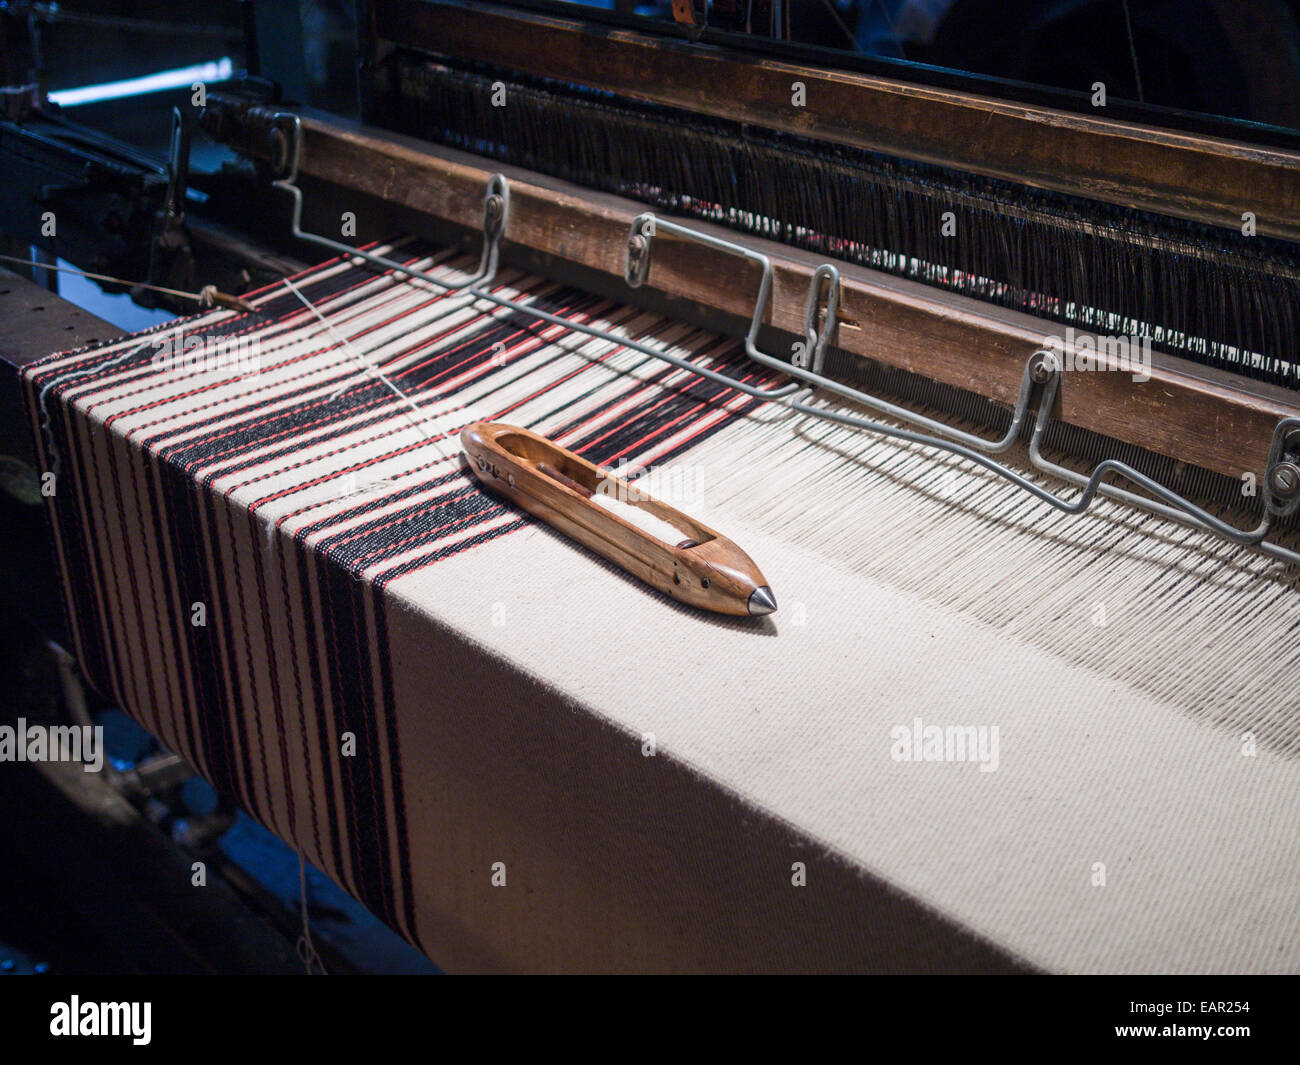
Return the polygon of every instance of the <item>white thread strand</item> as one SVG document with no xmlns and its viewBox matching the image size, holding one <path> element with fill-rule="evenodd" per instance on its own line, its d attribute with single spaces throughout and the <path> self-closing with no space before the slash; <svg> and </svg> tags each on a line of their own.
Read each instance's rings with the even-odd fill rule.
<svg viewBox="0 0 1300 1065">
<path fill-rule="evenodd" d="M 297 943 L 297 954 L 305 965 L 307 975 L 316 975 L 318 970 L 320 975 L 328 975 L 328 971 L 315 948 L 311 933 L 308 911 L 306 865 L 304 857 L 299 853 L 298 858 L 300 885 L 300 903 L 302 930 Z"/>
<path fill-rule="evenodd" d="M 397 396 L 415 417 L 410 419 L 415 428 L 439 451 L 443 458 L 450 457 L 439 442 L 426 428 L 424 423 L 428 413 L 410 396 L 392 381 L 375 365 L 352 345 L 316 307 L 288 277 L 283 282 L 303 304 L 324 326 L 333 339 L 344 349 L 347 354 L 361 365 L 364 373 L 382 383 Z"/>
<path fill-rule="evenodd" d="M 99 373 L 128 360 L 153 343 L 156 338 L 152 338 L 118 357 L 85 370 L 71 372 L 51 379 L 41 389 L 38 398 L 41 429 L 51 456 L 51 471 L 57 480 L 60 468 L 61 456 L 54 439 L 47 406 L 47 396 L 52 389 L 75 379 Z"/>
</svg>

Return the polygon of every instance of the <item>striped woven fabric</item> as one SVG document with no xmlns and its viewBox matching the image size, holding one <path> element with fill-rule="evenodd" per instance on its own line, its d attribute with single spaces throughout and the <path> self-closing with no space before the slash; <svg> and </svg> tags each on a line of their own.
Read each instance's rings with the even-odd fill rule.
<svg viewBox="0 0 1300 1065">
<path fill-rule="evenodd" d="M 632 350 L 354 262 L 331 261 L 254 296 L 251 316 L 219 311 L 90 350 L 53 355 L 26 370 L 33 427 L 57 488 L 49 504 L 78 657 L 90 679 L 207 777 L 447 968 L 1192 971 L 1300 969 L 1299 596 L 1256 556 L 1107 503 L 1069 523 L 962 463 L 829 424 L 813 425 Z M 706 492 L 681 508 L 737 541 L 769 577 L 781 607 L 770 619 L 717 619 L 674 604 L 479 489 L 459 460 L 458 431 L 479 418 L 523 424 L 602 464 L 705 473 Z M 496 291 L 765 385 L 737 342 L 527 275 L 502 273 Z M 929 725 L 998 727 L 1002 750 L 990 763 L 899 758 L 897 736 Z M 473 266 L 448 252 L 400 241 L 390 254 L 453 281 Z"/>
<path fill-rule="evenodd" d="M 380 599 L 387 584 L 525 525 L 519 512 L 481 490 L 459 457 L 459 429 L 480 418 L 526 425 L 602 465 L 639 467 L 669 461 L 758 402 L 651 358 L 520 314 L 492 314 L 452 291 L 334 261 L 296 278 L 297 289 L 320 315 L 284 286 L 255 295 L 253 315 L 213 314 L 90 350 L 45 360 L 29 372 L 51 465 L 62 479 L 53 507 L 79 657 L 91 678 L 207 777 L 290 840 L 307 833 L 313 855 L 393 925 L 401 908 L 412 922 L 409 875 L 388 875 L 406 861 L 408 817 L 379 782 L 376 754 L 400 791 L 402 766 L 392 729 L 392 686 Z M 531 277 L 503 277 L 493 290 L 583 324 L 598 324 L 759 384 L 764 373 L 745 369 L 739 344 Z M 473 263 L 410 242 L 380 251 L 449 283 L 463 279 Z M 306 755 L 322 801 L 301 803 L 283 783 Z M 334 759 L 347 732 L 369 757 Z"/>
</svg>

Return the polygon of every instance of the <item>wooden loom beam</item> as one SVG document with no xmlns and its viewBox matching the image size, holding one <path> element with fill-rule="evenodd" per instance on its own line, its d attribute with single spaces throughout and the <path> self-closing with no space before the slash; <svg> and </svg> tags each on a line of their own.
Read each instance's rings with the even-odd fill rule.
<svg viewBox="0 0 1300 1065">
<path fill-rule="evenodd" d="M 1255 214 L 1258 233 L 1300 241 L 1300 152 L 1169 130 L 839 70 L 818 69 L 718 47 L 684 42 L 489 4 L 451 4 L 428 0 L 381 0 L 373 6 L 375 44 L 391 43 L 482 62 L 523 73 L 578 83 L 632 98 L 1090 198 L 1237 229 L 1246 210 Z M 804 84 L 806 104 L 799 106 L 791 100 L 793 82 Z"/>
</svg>

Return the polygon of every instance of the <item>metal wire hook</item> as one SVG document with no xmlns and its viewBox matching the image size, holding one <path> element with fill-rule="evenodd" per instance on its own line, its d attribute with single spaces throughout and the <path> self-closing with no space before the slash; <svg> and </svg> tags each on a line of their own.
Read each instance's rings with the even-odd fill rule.
<svg viewBox="0 0 1300 1065">
<path fill-rule="evenodd" d="M 1087 476 L 1050 462 L 1040 452 L 1059 384 L 1061 368 L 1050 351 L 1037 351 L 1028 359 L 1022 379 L 1021 399 L 1012 422 L 1021 421 L 1034 383 L 1035 371 L 1045 364 L 1050 375 L 1043 386 L 1029 448 L 1031 461 L 1037 467 L 1065 481 L 1082 486 L 1083 490 L 1074 501 L 1057 495 L 1009 467 L 957 441 L 806 404 L 811 388 L 792 399 L 789 405 L 798 412 L 929 447 L 941 449 L 967 459 L 1010 482 L 1063 513 L 1074 515 L 1083 513 L 1098 496 L 1105 495 L 1137 508 L 1205 530 L 1240 545 L 1255 547 L 1271 557 L 1292 564 L 1300 564 L 1300 553 L 1263 541 L 1273 522 L 1268 512 L 1254 530 L 1240 530 L 1216 517 L 1177 493 L 1119 460 L 1104 460 Z M 1158 497 L 1163 504 L 1103 482 L 1104 477 L 1116 473 Z M 1275 444 L 1293 426 L 1300 426 L 1300 419 L 1283 419 L 1274 433 Z M 924 423 L 930 420 L 905 410 L 901 420 Z"/>
<path fill-rule="evenodd" d="M 648 275 L 651 257 L 651 242 L 661 232 L 676 235 L 730 255 L 736 256 L 758 265 L 761 270 L 759 287 L 744 344 L 747 355 L 762 364 L 788 369 L 789 364 L 762 353 L 756 344 L 770 300 L 773 274 L 770 257 L 754 250 L 658 217 L 648 211 L 639 215 L 632 221 L 628 241 L 626 279 L 630 287 L 639 287 Z M 759 389 L 751 393 L 761 398 L 775 400 L 795 393 L 800 386 L 792 383 L 772 389 Z"/>
<path fill-rule="evenodd" d="M 484 237 L 479 266 L 474 275 L 460 282 L 451 282 L 435 279 L 422 270 L 302 229 L 301 224 L 303 197 L 297 181 L 302 145 L 302 125 L 300 116 L 290 112 L 276 112 L 271 121 L 288 120 L 291 132 L 287 137 L 287 175 L 273 182 L 273 186 L 286 191 L 292 196 L 291 233 L 295 238 L 322 246 L 342 255 L 360 258 L 385 270 L 393 271 L 421 280 L 448 291 L 466 290 L 493 281 L 499 265 L 499 240 L 508 222 L 510 201 L 508 183 L 503 174 L 494 174 L 488 180 L 484 196 Z"/>
</svg>

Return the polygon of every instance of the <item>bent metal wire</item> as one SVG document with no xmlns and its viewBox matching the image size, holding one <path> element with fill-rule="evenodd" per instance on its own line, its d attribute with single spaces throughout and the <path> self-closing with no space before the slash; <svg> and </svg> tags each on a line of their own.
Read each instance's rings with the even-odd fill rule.
<svg viewBox="0 0 1300 1065">
<path fill-rule="evenodd" d="M 771 299 L 773 267 L 766 254 L 646 212 L 634 218 L 629 232 L 625 278 L 632 288 L 648 279 L 653 241 L 665 233 L 745 260 L 760 267 L 759 287 L 744 344 L 749 359 L 796 380 L 775 388 L 755 387 L 634 339 L 578 323 L 484 289 L 495 279 L 500 259 L 500 243 L 511 218 L 509 181 L 500 173 L 490 176 L 484 194 L 483 243 L 479 266 L 473 275 L 456 283 L 436 279 L 424 271 L 302 229 L 303 194 L 296 184 L 302 145 L 301 119 L 295 113 L 279 112 L 274 121 L 286 123 L 289 148 L 285 175 L 272 183 L 293 197 L 291 224 L 293 237 L 416 279 L 446 291 L 463 291 L 473 298 L 639 352 L 752 397 L 785 406 L 796 413 L 942 450 L 972 461 L 1065 514 L 1081 514 L 1101 495 L 1208 532 L 1236 544 L 1253 547 L 1281 562 L 1300 566 L 1300 553 L 1264 540 L 1275 518 L 1296 508 L 1276 498 L 1269 488 L 1268 472 L 1283 458 L 1288 437 L 1300 428 L 1300 418 L 1282 418 L 1275 428 L 1262 490 L 1265 510 L 1256 528 L 1242 531 L 1121 461 L 1107 459 L 1086 476 L 1046 459 L 1041 449 L 1064 368 L 1052 351 L 1038 350 L 1028 358 L 1007 432 L 995 441 L 970 434 L 822 375 L 826 347 L 835 330 L 839 293 L 839 271 L 827 262 L 814 270 L 806 306 L 803 343 L 790 362 L 761 351 L 756 343 Z M 1005 452 L 1014 444 L 1029 414 L 1035 391 L 1040 390 L 1029 451 L 1033 466 L 1083 489 L 1074 500 L 1058 495 L 989 456 Z M 809 402 L 818 389 L 925 431 L 882 422 Z M 1157 497 L 1153 500 L 1103 481 L 1110 474 L 1118 475 Z"/>
</svg>

